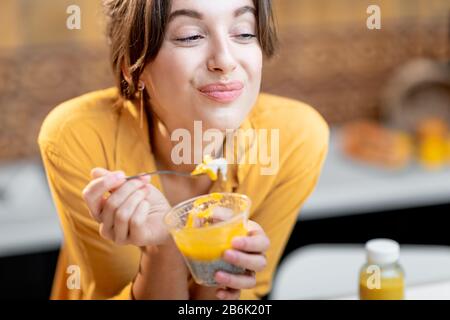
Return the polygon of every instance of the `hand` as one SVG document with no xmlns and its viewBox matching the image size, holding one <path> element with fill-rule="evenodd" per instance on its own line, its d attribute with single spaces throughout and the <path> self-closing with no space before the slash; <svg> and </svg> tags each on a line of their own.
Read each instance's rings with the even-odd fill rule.
<svg viewBox="0 0 450 320">
<path fill-rule="evenodd" d="M 83 190 L 83 198 L 87 204 L 92 217 L 100 223 L 99 232 L 102 237 L 113 241 L 119 245 L 131 244 L 137 246 L 143 246 L 158 245 L 167 241 L 171 237 L 163 222 L 163 217 L 170 209 L 170 205 L 164 196 L 157 188 L 150 184 L 148 177 L 143 177 L 126 181 L 124 173 L 120 171 L 112 172 L 102 168 L 94 168 L 91 172 L 92 180 Z M 104 195 L 109 192 L 109 196 Z"/>
<path fill-rule="evenodd" d="M 253 221 L 248 221 L 248 235 L 244 237 L 235 237 L 232 241 L 232 245 L 233 249 L 226 250 L 223 259 L 232 264 L 248 270 L 247 274 L 241 275 L 235 275 L 220 271 L 216 273 L 215 278 L 218 284 L 225 287 L 217 289 L 216 294 L 217 298 L 225 300 L 232 300 L 240 298 L 240 289 L 249 289 L 255 287 L 256 283 L 256 278 L 255 273 L 263 270 L 267 264 L 265 253 L 269 247 L 270 243 L 269 239 L 260 225 Z"/>
</svg>

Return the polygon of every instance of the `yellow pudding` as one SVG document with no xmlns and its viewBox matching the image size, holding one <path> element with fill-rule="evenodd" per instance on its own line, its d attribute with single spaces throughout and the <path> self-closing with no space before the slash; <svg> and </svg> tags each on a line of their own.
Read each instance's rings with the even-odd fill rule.
<svg viewBox="0 0 450 320">
<path fill-rule="evenodd" d="M 239 236 L 245 236 L 247 233 L 243 218 L 238 215 L 232 213 L 230 209 L 221 207 L 221 201 L 224 194 L 216 193 L 212 193 L 207 196 L 194 200 L 193 207 L 188 214 L 187 220 L 185 226 L 181 229 L 174 233 L 174 238 L 178 247 L 185 257 L 197 260 L 212 260 L 221 258 L 225 250 L 231 248 L 231 242 L 234 237 Z"/>
<path fill-rule="evenodd" d="M 246 270 L 223 260 L 223 255 L 225 250 L 232 248 L 231 242 L 235 237 L 247 235 L 247 219 L 251 204 L 250 199 L 245 195 L 234 193 L 213 193 L 187 200 L 177 205 L 165 216 L 165 222 L 179 250 L 182 254 L 193 278 L 196 283 L 206 286 L 216 286 L 215 273 L 220 270 L 233 274 L 244 274 Z"/>
<path fill-rule="evenodd" d="M 184 228 L 183 232 L 177 232 L 173 235 L 178 248 L 185 257 L 190 259 L 206 261 L 221 259 L 224 251 L 232 247 L 231 242 L 234 237 L 247 235 L 247 231 L 242 220 L 238 220 L 238 221 L 221 226 L 210 226 L 207 228 L 196 228 L 188 230 Z"/>
</svg>

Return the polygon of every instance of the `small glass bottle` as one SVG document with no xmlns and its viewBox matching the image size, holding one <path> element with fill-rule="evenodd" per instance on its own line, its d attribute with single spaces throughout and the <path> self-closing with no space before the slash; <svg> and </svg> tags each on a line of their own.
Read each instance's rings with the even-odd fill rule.
<svg viewBox="0 0 450 320">
<path fill-rule="evenodd" d="M 374 239 L 367 242 L 366 247 L 367 263 L 361 267 L 359 278 L 359 298 L 362 300 L 400 300 L 404 299 L 404 273 L 403 269 L 399 263 L 400 246 L 396 241 L 388 239 Z"/>
</svg>

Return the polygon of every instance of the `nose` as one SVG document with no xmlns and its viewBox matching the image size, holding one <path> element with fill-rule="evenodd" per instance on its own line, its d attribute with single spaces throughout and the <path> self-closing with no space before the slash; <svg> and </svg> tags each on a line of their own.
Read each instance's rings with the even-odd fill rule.
<svg viewBox="0 0 450 320">
<path fill-rule="evenodd" d="M 231 50 L 227 41 L 226 37 L 222 37 L 218 39 L 211 44 L 211 49 L 210 56 L 207 63 L 208 70 L 212 72 L 217 73 L 221 75 L 227 75 L 232 73 L 235 69 L 237 65 L 235 58 Z"/>
</svg>

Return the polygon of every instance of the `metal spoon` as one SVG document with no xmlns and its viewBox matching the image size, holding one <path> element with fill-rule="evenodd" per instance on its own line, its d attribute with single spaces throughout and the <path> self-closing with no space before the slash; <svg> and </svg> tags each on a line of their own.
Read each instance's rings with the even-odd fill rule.
<svg viewBox="0 0 450 320">
<path fill-rule="evenodd" d="M 169 170 L 157 170 L 157 171 L 142 173 L 140 174 L 127 177 L 126 176 L 126 180 L 129 180 L 145 176 L 149 176 L 163 174 L 171 174 L 181 176 L 190 177 L 194 178 L 204 174 L 204 173 L 196 175 L 190 175 L 192 174 L 188 172 L 184 172 Z"/>
</svg>

